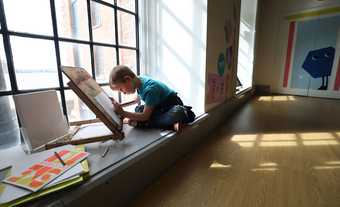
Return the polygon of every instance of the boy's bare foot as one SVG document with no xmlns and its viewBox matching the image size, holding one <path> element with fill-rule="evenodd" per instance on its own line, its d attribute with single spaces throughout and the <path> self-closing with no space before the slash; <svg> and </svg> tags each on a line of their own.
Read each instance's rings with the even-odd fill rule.
<svg viewBox="0 0 340 207">
<path fill-rule="evenodd" d="M 180 132 L 184 129 L 186 125 L 182 123 L 178 122 L 174 124 L 173 127 L 174 131 L 179 132 Z"/>
</svg>

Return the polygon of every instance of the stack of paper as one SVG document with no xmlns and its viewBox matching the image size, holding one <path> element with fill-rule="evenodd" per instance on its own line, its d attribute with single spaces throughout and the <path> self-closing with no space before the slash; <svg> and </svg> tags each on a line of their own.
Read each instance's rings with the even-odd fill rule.
<svg viewBox="0 0 340 207">
<path fill-rule="evenodd" d="M 10 169 L 11 176 L 2 181 L 6 183 L 0 184 L 0 189 L 4 189 L 0 195 L 0 206 L 11 206 L 20 204 L 42 196 L 82 182 L 88 174 L 89 170 L 87 162 L 85 159 L 88 155 L 88 153 L 84 152 L 84 148 L 80 149 L 68 146 L 56 151 L 66 163 L 64 167 L 51 151 L 40 153 L 41 156 L 34 155 L 30 161 L 26 163 L 22 162 Z M 37 162 L 39 158 L 44 161 Z M 46 158 L 46 154 L 50 155 Z M 36 160 L 35 164 L 32 160 Z M 43 157 L 43 156 L 45 156 L 45 161 Z"/>
</svg>

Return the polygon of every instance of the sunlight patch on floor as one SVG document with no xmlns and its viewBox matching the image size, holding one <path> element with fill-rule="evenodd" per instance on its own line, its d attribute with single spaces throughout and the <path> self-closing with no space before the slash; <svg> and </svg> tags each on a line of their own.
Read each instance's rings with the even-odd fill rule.
<svg viewBox="0 0 340 207">
<path fill-rule="evenodd" d="M 231 168 L 231 166 L 229 163 L 228 165 L 222 164 L 216 161 L 214 161 L 210 166 L 210 168 L 223 168 L 223 169 L 227 168 Z"/>
</svg>

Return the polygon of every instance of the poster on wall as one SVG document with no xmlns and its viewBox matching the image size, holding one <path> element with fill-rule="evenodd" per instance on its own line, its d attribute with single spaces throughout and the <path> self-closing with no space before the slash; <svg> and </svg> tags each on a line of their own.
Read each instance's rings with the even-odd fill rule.
<svg viewBox="0 0 340 207">
<path fill-rule="evenodd" d="M 334 8 L 321 10 L 318 12 L 307 12 L 287 17 L 289 20 L 289 27 L 287 48 L 284 71 L 283 88 L 291 89 L 297 91 L 305 91 L 307 96 L 308 95 L 334 96 L 335 92 L 339 92 L 340 88 L 340 8 Z"/>
<path fill-rule="evenodd" d="M 225 76 L 221 76 L 217 74 L 213 73 L 208 73 L 207 75 L 208 93 L 206 103 L 210 104 L 213 103 L 223 102 L 225 99 L 225 92 L 227 88 L 226 81 L 224 80 L 226 80 Z"/>
<path fill-rule="evenodd" d="M 207 46 L 207 56 L 206 69 L 207 67 L 206 75 L 206 96 L 205 109 L 207 111 L 220 104 L 229 98 L 233 96 L 235 90 L 237 58 L 240 11 L 240 1 L 232 0 L 234 1 L 228 1 L 218 0 L 208 5 Z"/>
</svg>

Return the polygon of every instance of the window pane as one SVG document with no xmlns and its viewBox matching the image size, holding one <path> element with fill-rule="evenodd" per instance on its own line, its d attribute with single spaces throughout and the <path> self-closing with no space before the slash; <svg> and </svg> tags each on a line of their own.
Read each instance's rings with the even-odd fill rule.
<svg viewBox="0 0 340 207">
<path fill-rule="evenodd" d="M 8 72 L 7 61 L 5 54 L 3 43 L 3 39 L 1 33 L 0 36 L 0 91 L 7 91 L 11 90 L 9 78 Z"/>
<path fill-rule="evenodd" d="M 236 93 L 240 92 L 250 87 L 252 87 L 253 83 L 254 54 L 255 46 L 255 34 L 256 20 L 257 0 L 242 0 L 241 3 L 240 24 L 239 31 L 238 57 L 237 74 L 238 81 L 236 89 Z M 227 52 L 229 51 L 227 48 Z"/>
<path fill-rule="evenodd" d="M 135 16 L 127 13 L 118 11 L 118 22 L 119 44 L 122 45 L 127 46 L 136 47 L 136 33 Z"/>
<path fill-rule="evenodd" d="M 20 135 L 17 118 L 14 103 L 11 96 L 3 96 L 1 97 L 0 98 L 0 149 L 8 148 L 9 147 L 14 146 L 20 143 Z"/>
<path fill-rule="evenodd" d="M 81 67 L 85 69 L 91 74 L 92 74 L 91 69 L 91 62 L 90 49 L 89 45 L 65 42 L 60 42 L 59 47 L 60 45 L 60 49 L 61 65 L 67 66 L 80 67 Z M 63 73 L 63 78 L 64 86 L 66 86 L 69 81 L 69 80 Z"/>
<path fill-rule="evenodd" d="M 135 12 L 135 0 L 117 0 L 117 4 L 118 6 L 131 11 L 134 12 Z"/>
<path fill-rule="evenodd" d="M 100 42 L 112 44 L 115 44 L 115 36 L 114 15 L 114 11 L 112 8 L 93 2 L 91 4 L 91 12 L 92 12 L 91 16 L 93 20 L 92 23 L 93 37 L 93 41 L 96 42 Z"/>
<path fill-rule="evenodd" d="M 100 83 L 108 83 L 109 81 L 109 74 L 112 69 L 116 64 L 116 49 L 111 47 L 94 46 L 94 56 L 96 72 L 96 81 Z"/>
<path fill-rule="evenodd" d="M 20 0 L 4 0 L 4 7 L 5 7 L 7 23 L 9 30 L 39 34 L 52 35 L 53 33 L 49 1 L 45 0 L 38 0 L 32 1 L 24 0 L 26 1 Z"/>
<path fill-rule="evenodd" d="M 54 41 L 46 40 L 36 39 L 11 36 L 11 42 L 13 54 L 14 63 L 16 74 L 17 81 L 19 89 L 32 89 L 43 88 L 58 87 L 59 85 L 56 62 L 56 58 L 54 45 Z"/>
<path fill-rule="evenodd" d="M 88 16 L 87 13 L 87 1 L 83 0 L 72 1 L 68 0 L 55 0 L 57 20 L 58 30 L 58 35 L 61 37 L 70 38 L 74 39 L 89 40 Z"/>
<path fill-rule="evenodd" d="M 69 121 L 73 121 L 86 120 L 93 119 L 96 117 L 92 111 L 84 104 L 72 90 L 65 90 L 65 95 L 67 110 Z"/>
<path fill-rule="evenodd" d="M 113 5 L 114 4 L 114 0 L 102 0 L 105 2 L 109 3 Z"/>
<path fill-rule="evenodd" d="M 119 49 L 120 57 L 120 63 L 121 65 L 125 65 L 131 68 L 137 76 L 137 71 L 136 56 L 136 52 L 135 50 L 123 49 Z M 126 102 L 131 101 L 136 97 L 136 94 L 129 94 L 131 95 L 122 94 L 122 102 Z"/>
<path fill-rule="evenodd" d="M 136 52 L 135 50 L 125 49 L 119 49 L 120 59 L 120 63 L 121 65 L 125 65 L 129 67 L 137 74 L 137 71 Z"/>
</svg>

